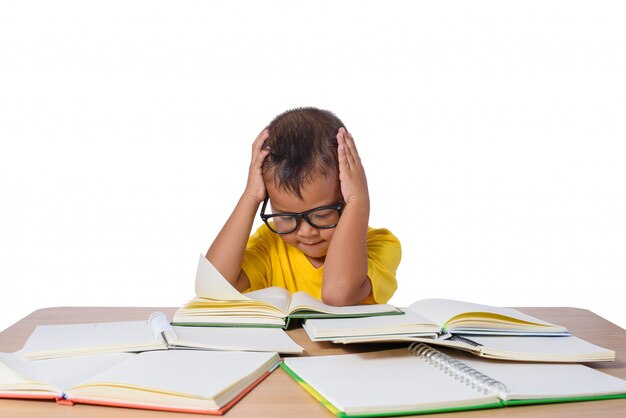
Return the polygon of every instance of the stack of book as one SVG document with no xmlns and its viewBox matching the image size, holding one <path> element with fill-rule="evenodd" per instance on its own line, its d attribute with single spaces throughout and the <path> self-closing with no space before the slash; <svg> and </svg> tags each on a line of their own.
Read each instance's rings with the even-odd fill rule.
<svg viewBox="0 0 626 418">
<path fill-rule="evenodd" d="M 342 344 L 384 342 L 420 342 L 462 350 L 484 357 L 503 360 L 532 361 L 537 362 L 575 362 L 614 361 L 615 351 L 595 345 L 571 335 L 569 331 L 565 328 L 525 314 L 514 309 L 497 307 L 446 299 L 428 299 L 416 302 L 404 309 L 405 315 L 390 317 L 355 318 L 347 319 L 308 319 L 303 326 L 312 341 L 331 341 Z"/>
</svg>

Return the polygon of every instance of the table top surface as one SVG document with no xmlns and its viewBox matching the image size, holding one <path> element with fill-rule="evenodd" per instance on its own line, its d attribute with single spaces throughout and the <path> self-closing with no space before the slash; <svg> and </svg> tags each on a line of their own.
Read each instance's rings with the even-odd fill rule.
<svg viewBox="0 0 626 418">
<path fill-rule="evenodd" d="M 247 417 L 279 417 L 283 416 L 314 417 L 330 417 L 334 416 L 303 389 L 281 369 L 277 370 L 225 414 L 228 418 Z M 147 318 L 153 311 L 163 311 L 171 319 L 176 308 L 135 307 L 55 307 L 36 311 L 0 333 L 0 352 L 12 352 L 20 349 L 37 325 L 141 320 Z M 588 310 L 573 308 L 548 307 L 534 308 L 515 308 L 541 319 L 567 327 L 573 334 L 590 342 L 617 351 L 616 362 L 599 362 L 585 364 L 609 374 L 626 380 L 626 331 Z M 604 416 L 626 416 L 626 399 L 539 405 L 440 414 L 432 415 L 438 418 L 457 417 L 586 417 L 591 415 Z M 0 416 L 39 417 L 83 417 L 90 416 L 123 418 L 130 417 L 177 417 L 198 415 L 82 405 L 77 405 L 70 407 L 59 405 L 51 401 L 35 401 L 2 399 L 0 403 Z M 401 347 L 408 344 L 386 344 L 338 345 L 328 342 L 312 342 L 301 327 L 287 330 L 292 339 L 305 348 L 306 355 L 324 355 L 362 352 Z"/>
</svg>

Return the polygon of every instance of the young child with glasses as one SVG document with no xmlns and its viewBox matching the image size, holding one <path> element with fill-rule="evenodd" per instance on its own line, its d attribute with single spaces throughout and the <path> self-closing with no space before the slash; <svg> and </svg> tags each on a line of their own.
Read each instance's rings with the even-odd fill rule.
<svg viewBox="0 0 626 418">
<path fill-rule="evenodd" d="M 340 120 L 331 112 L 314 108 L 299 108 L 281 113 L 261 132 L 252 145 L 252 155 L 246 187 L 234 210 L 208 250 L 206 257 L 234 287 L 241 291 L 250 291 L 272 286 L 279 286 L 293 292 L 302 290 L 330 305 L 340 306 L 364 303 L 387 303 L 397 288 L 395 273 L 401 259 L 401 250 L 399 240 L 386 229 L 373 229 L 368 226 L 370 206 L 366 175 L 352 137 Z M 261 217 L 264 223 L 249 237 L 255 215 L 261 203 Z"/>
</svg>

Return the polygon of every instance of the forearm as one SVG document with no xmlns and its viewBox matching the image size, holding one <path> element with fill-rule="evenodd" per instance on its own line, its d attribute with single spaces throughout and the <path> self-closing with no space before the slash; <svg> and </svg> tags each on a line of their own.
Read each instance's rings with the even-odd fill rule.
<svg viewBox="0 0 626 418">
<path fill-rule="evenodd" d="M 246 246 L 251 230 L 253 222 L 259 203 L 249 195 L 244 194 L 239 200 L 235 208 L 225 224 L 211 245 L 206 255 L 207 258 L 233 286 L 239 288 L 242 286 L 237 286 L 237 281 L 240 275 L 243 258 Z"/>
<path fill-rule="evenodd" d="M 325 259 L 322 289 L 322 298 L 324 302 L 334 305 L 353 305 L 362 302 L 371 292 L 371 283 L 368 277 L 367 248 L 366 244 L 369 215 L 369 200 L 361 202 L 354 201 L 347 204 L 343 212 L 339 223 L 334 233 Z"/>
</svg>

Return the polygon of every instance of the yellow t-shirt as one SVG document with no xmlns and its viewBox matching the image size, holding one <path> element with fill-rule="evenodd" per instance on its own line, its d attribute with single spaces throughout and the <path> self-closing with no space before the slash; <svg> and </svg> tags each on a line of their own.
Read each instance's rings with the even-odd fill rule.
<svg viewBox="0 0 626 418">
<path fill-rule="evenodd" d="M 283 241 L 278 234 L 272 233 L 266 225 L 261 225 L 249 239 L 245 251 L 242 268 L 250 280 L 250 291 L 275 286 L 284 288 L 291 292 L 304 291 L 321 301 L 322 278 L 324 265 L 316 269 L 301 251 Z M 401 259 L 401 249 L 399 240 L 387 229 L 378 229 L 368 228 L 367 236 L 368 276 L 372 285 L 372 294 L 363 303 L 386 303 L 394 293 L 397 288 L 396 271 Z"/>
</svg>

